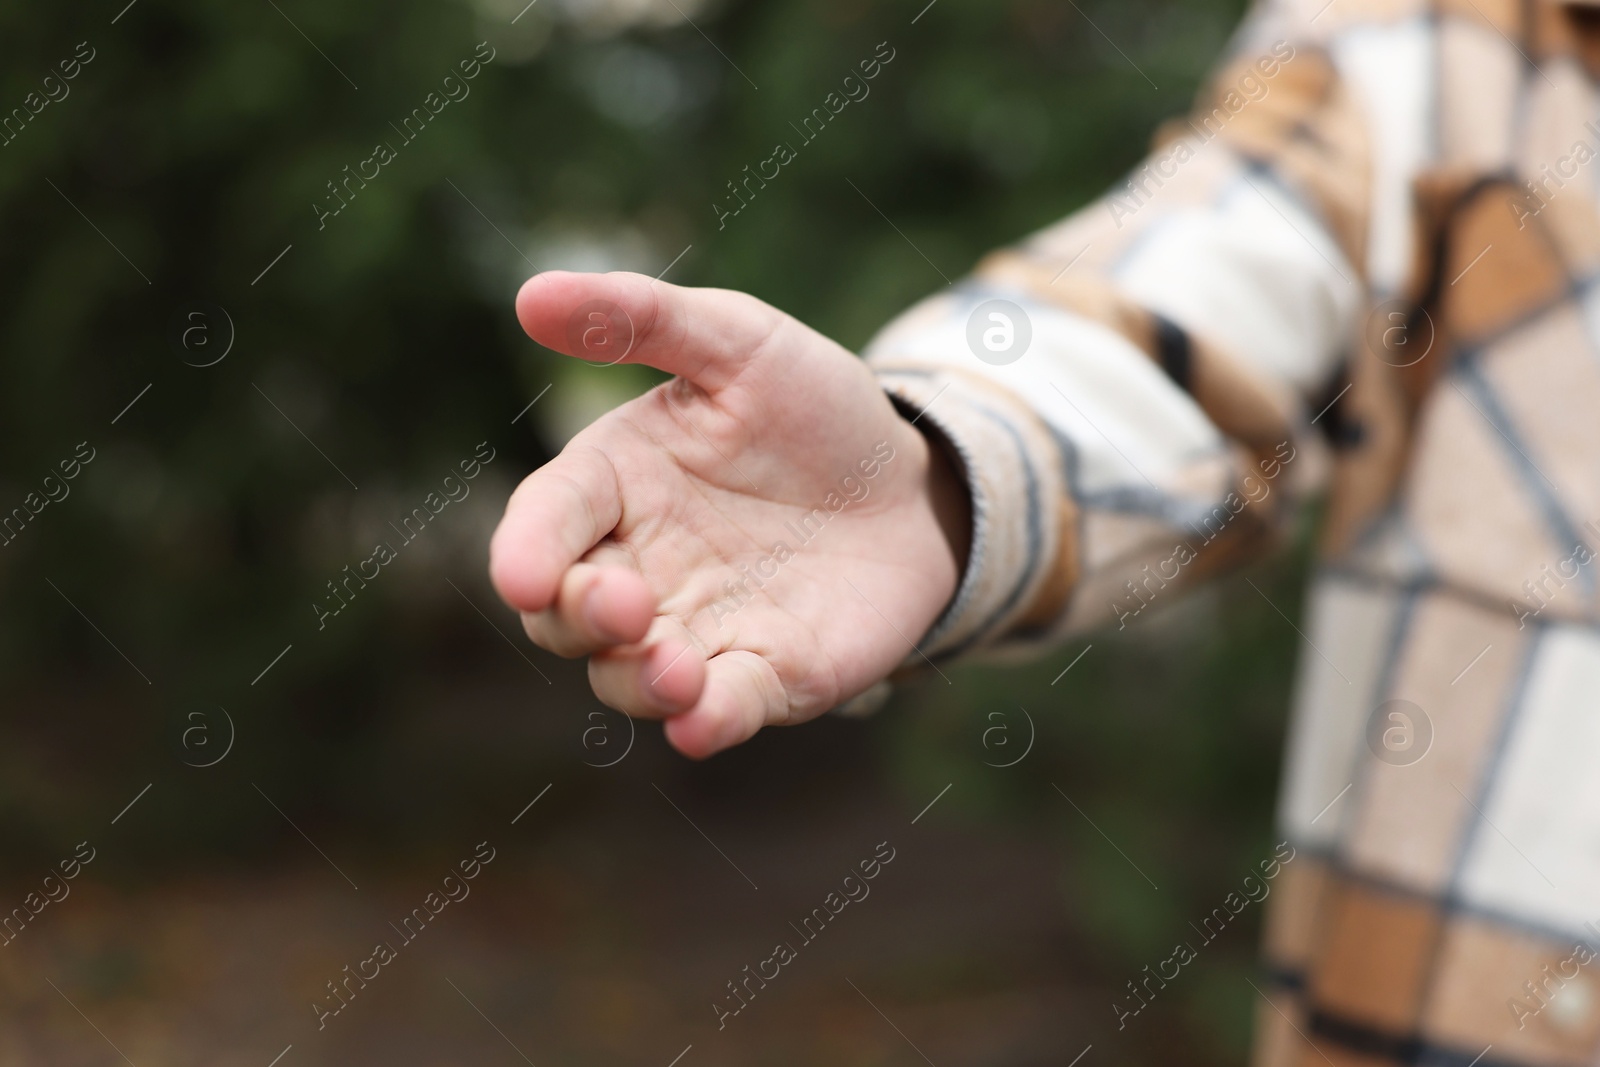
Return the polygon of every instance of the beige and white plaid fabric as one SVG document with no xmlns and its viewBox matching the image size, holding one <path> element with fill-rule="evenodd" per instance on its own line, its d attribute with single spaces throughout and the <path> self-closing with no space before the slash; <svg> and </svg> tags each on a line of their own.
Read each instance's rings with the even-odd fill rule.
<svg viewBox="0 0 1600 1067">
<path fill-rule="evenodd" d="M 1265 947 L 1272 1004 L 1261 1004 L 1257 1064 L 1600 1064 L 1600 364 L 1600 23 L 1592 6 L 1532 0 L 1273 0 L 1255 10 L 1192 116 L 1161 131 L 1150 159 L 1104 199 L 981 265 L 972 278 L 902 315 L 868 351 L 887 387 L 947 436 L 968 467 L 976 514 L 973 560 L 953 607 L 929 637 L 930 653 L 1037 652 L 1093 625 L 1134 625 L 1144 607 L 1269 548 L 1308 493 L 1326 494 L 1324 527 L 1281 799 L 1281 828 L 1300 851 L 1274 892 Z"/>
</svg>

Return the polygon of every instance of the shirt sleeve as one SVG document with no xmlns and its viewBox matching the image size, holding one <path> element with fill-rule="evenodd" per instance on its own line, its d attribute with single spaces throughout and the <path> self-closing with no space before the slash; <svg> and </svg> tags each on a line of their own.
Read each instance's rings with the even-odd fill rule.
<svg viewBox="0 0 1600 1067">
<path fill-rule="evenodd" d="M 1385 66 L 1362 53 L 1331 48 L 1316 34 L 1314 4 L 1275 0 L 1255 10 L 1188 118 L 1167 124 L 1149 157 L 1121 184 L 1074 216 L 980 262 L 972 276 L 899 316 L 867 348 L 867 358 L 907 415 L 954 450 L 969 482 L 975 524 L 968 568 L 952 603 L 923 643 L 928 654 L 1044 650 L 1075 631 L 1131 619 L 1207 575 L 1256 556 L 1280 539 L 1300 500 L 1326 478 L 1327 454 L 1314 421 L 1347 381 L 1346 358 L 1372 292 L 1397 283 L 1404 270 L 1392 251 L 1407 244 L 1406 161 L 1387 148 L 1410 108 L 1381 83 Z"/>
</svg>

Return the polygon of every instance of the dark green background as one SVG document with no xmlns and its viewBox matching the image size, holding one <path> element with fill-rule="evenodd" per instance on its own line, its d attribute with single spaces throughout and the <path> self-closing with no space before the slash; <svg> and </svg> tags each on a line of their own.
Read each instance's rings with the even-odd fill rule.
<svg viewBox="0 0 1600 1067">
<path fill-rule="evenodd" d="M 520 335 L 510 301 L 530 267 L 660 270 L 689 244 L 670 281 L 747 289 L 853 347 L 923 294 L 970 268 L 981 254 L 1081 207 L 1137 159 L 1157 122 L 1182 111 L 1242 12 L 1240 0 L 939 1 L 912 26 L 922 2 L 734 1 L 693 9 L 700 33 L 675 15 L 620 25 L 581 16 L 608 6 L 541 0 L 510 26 L 521 3 L 138 2 L 112 26 L 121 2 L 97 2 L 0 8 L 0 107 L 16 106 L 82 40 L 98 55 L 0 156 L 0 508 L 10 508 L 83 439 L 99 457 L 0 557 L 5 732 L 0 741 L 0 842 L 19 867 L 48 861 L 152 780 L 157 783 L 96 876 L 135 887 L 303 860 L 303 844 L 249 786 L 259 782 L 321 845 L 377 866 L 454 850 L 483 812 L 516 811 L 537 783 L 552 781 L 574 819 L 623 779 L 672 784 L 705 811 L 738 807 L 777 778 L 795 792 L 762 800 L 804 814 L 806 796 L 889 788 L 912 813 L 950 781 L 940 812 L 978 834 L 1024 835 L 1059 861 L 1054 897 L 1082 942 L 1066 966 L 1109 999 L 1266 856 L 1295 635 L 1238 577 L 1118 634 L 1085 635 L 1036 668 L 969 668 L 906 690 L 880 718 L 776 733 L 699 768 L 678 760 L 643 726 L 636 755 L 606 776 L 582 765 L 590 702 L 580 669 L 527 647 L 483 580 L 486 527 L 509 488 L 583 419 L 649 385 L 648 374 L 561 362 Z M 1238 1062 L 1248 1037 L 1253 930 L 1238 929 L 1113 1057 L 1123 1062 Z M 341 567 L 368 554 L 372 524 L 398 517 L 486 438 L 499 452 L 467 507 L 447 509 L 426 536 L 321 634 L 309 606 Z M 897 51 L 864 102 L 853 104 L 720 233 L 711 204 L 884 40 Z M 322 232 L 311 207 L 340 169 L 361 159 L 483 39 L 497 59 Z M 229 357 L 210 369 L 185 366 L 172 323 L 195 300 L 226 308 L 238 335 Z M 221 705 L 239 724 L 236 750 L 209 772 L 182 766 L 187 715 Z M 1009 771 L 981 741 L 1002 711 L 1021 740 L 1023 706 L 1040 728 L 1032 754 Z M 1253 576 L 1292 614 L 1301 566 L 1291 558 Z M 1051 786 L 1057 783 L 1162 886 L 1153 892 Z M 481 606 L 555 684 L 546 685 L 445 581 Z M 357 492 L 285 421 L 284 413 L 362 488 Z M 1091 641 L 1094 650 L 1058 685 L 1050 681 Z M 509 420 L 548 383 L 552 389 L 515 428 Z M 295 647 L 258 685 L 250 681 L 288 643 Z M 109 422 L 148 383 L 153 387 L 114 427 Z"/>
</svg>

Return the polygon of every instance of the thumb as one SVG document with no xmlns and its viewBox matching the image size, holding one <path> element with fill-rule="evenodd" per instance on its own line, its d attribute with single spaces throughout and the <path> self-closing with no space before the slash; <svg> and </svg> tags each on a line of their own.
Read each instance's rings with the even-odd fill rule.
<svg viewBox="0 0 1600 1067">
<path fill-rule="evenodd" d="M 558 352 L 603 365 L 638 362 L 688 379 L 701 388 L 714 392 L 730 382 L 788 317 L 756 298 L 729 290 L 684 288 L 625 271 L 602 274 L 551 271 L 538 274 L 523 285 L 515 301 L 519 321 L 531 339 Z"/>
</svg>

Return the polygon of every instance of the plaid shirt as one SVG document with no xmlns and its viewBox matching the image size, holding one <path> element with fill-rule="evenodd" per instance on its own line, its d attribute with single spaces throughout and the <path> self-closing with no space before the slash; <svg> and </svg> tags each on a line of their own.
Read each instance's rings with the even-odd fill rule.
<svg viewBox="0 0 1600 1067">
<path fill-rule="evenodd" d="M 948 440 L 967 468 L 975 515 L 972 557 L 957 598 L 927 640 L 929 653 L 1045 650 L 1077 630 L 1122 624 L 1205 576 L 1268 550 L 1310 492 L 1328 499 L 1279 810 L 1282 831 L 1300 852 L 1273 892 L 1264 952 L 1273 983 L 1259 1009 L 1257 1064 L 1600 1064 L 1600 287 L 1600 22 L 1594 7 L 1555 0 L 1271 0 L 1256 9 L 1191 117 L 1164 128 L 1149 159 L 1101 201 L 983 263 L 970 279 L 908 311 L 868 351 L 887 388 Z"/>
</svg>

